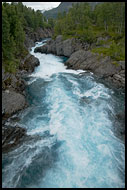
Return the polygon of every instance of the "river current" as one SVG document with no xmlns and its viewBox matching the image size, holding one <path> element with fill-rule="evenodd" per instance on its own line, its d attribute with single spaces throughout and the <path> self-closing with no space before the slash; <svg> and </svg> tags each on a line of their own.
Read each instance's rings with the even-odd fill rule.
<svg viewBox="0 0 127 190">
<path fill-rule="evenodd" d="M 65 57 L 60 57 L 50 54 L 33 53 L 35 48 L 45 44 L 45 41 L 36 43 L 36 47 L 32 47 L 31 54 L 38 58 L 40 62 L 40 66 L 37 67 L 33 73 L 26 78 L 27 84 L 26 90 L 28 103 L 29 102 L 30 106 L 21 112 L 18 116 L 21 119 L 15 123 L 27 129 L 27 134 L 33 137 L 23 142 L 22 144 L 12 151 L 3 155 L 2 162 L 2 186 L 8 188 L 8 187 L 19 188 L 71 188 L 125 188 L 125 147 L 123 141 L 118 138 L 114 133 L 113 129 L 114 125 L 113 119 L 116 112 L 123 106 L 124 102 L 123 98 L 116 93 L 113 89 L 109 88 L 98 80 L 93 73 L 80 70 L 76 71 L 68 69 L 64 66 Z"/>
</svg>

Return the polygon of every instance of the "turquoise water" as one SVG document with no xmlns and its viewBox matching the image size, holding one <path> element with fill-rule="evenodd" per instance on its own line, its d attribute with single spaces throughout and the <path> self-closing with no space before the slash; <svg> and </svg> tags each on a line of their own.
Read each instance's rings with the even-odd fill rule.
<svg viewBox="0 0 127 190">
<path fill-rule="evenodd" d="M 123 98 L 117 94 L 113 89 L 110 89 L 103 84 L 91 73 L 80 70 L 76 71 L 72 70 L 67 70 L 63 63 L 67 58 L 55 56 L 51 54 L 46 54 L 34 53 L 34 46 L 30 53 L 39 58 L 41 64 L 35 70 L 27 79 L 28 84 L 26 89 L 28 102 L 31 105 L 21 113 L 19 114 L 20 120 L 17 124 L 27 129 L 27 134 L 32 136 L 32 138 L 24 141 L 22 145 L 7 154 L 3 154 L 2 173 L 2 183 L 3 187 L 38 188 L 61 188 L 65 187 L 74 188 L 124 188 L 125 186 L 124 176 L 125 168 L 125 148 L 123 142 L 115 136 L 113 130 L 114 124 L 112 118 L 118 108 L 123 105 Z M 36 43 L 36 47 L 41 45 L 45 42 Z"/>
</svg>

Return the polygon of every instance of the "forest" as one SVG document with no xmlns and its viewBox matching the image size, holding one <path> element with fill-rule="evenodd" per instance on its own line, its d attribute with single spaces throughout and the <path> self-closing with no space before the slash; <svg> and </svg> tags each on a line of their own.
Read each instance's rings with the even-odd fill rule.
<svg viewBox="0 0 127 190">
<path fill-rule="evenodd" d="M 82 42 L 86 42 L 90 44 L 95 43 L 97 47 L 92 48 L 92 51 L 96 53 L 102 54 L 107 56 L 111 56 L 111 58 L 117 61 L 120 60 L 125 60 L 125 3 L 123 2 L 106 2 L 108 3 L 97 4 L 94 10 L 92 8 L 88 3 L 73 4 L 73 6 L 69 11 L 68 13 L 65 12 L 62 14 L 59 13 L 55 25 L 55 33 L 54 37 L 55 37 L 59 34 L 63 35 L 65 39 L 73 37 L 76 38 L 80 39 Z M 102 40 L 98 42 L 97 39 L 102 36 Z"/>
<path fill-rule="evenodd" d="M 47 20 L 39 10 L 38 11 L 34 11 L 34 9 L 28 8 L 21 3 L 23 2 L 14 3 L 14 2 L 10 4 L 8 3 L 3 3 L 2 6 L 2 62 L 4 66 L 6 71 L 13 72 L 15 72 L 18 66 L 20 58 L 24 57 L 28 53 L 28 49 L 27 51 L 24 46 L 25 34 L 25 30 L 28 26 L 31 30 L 32 31 L 36 31 L 37 27 L 46 28 L 51 28 L 53 23 L 49 21 L 52 19 Z"/>
</svg>

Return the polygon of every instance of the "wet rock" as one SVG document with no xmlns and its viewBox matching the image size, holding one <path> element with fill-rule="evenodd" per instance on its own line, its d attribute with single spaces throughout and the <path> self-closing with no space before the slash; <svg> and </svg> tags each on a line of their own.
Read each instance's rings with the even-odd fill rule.
<svg viewBox="0 0 127 190">
<path fill-rule="evenodd" d="M 2 152 L 7 152 L 11 150 L 21 142 L 22 139 L 23 141 L 23 137 L 27 136 L 26 135 L 26 129 L 22 128 L 18 126 L 15 126 L 15 127 L 3 125 L 2 128 Z"/>
<path fill-rule="evenodd" d="M 42 53 L 47 53 L 48 46 L 46 45 L 43 46 L 35 48 L 34 52 L 37 53 L 37 52 Z M 51 50 L 48 50 L 48 52 L 51 52 Z"/>
<path fill-rule="evenodd" d="M 125 109 L 123 112 L 119 112 L 119 113 L 115 115 L 114 130 L 115 133 L 117 137 L 119 137 L 124 143 L 125 141 Z"/>
<path fill-rule="evenodd" d="M 20 64 L 20 70 L 24 70 L 28 72 L 29 73 L 33 72 L 36 66 L 38 66 L 40 63 L 38 59 L 39 58 L 34 57 L 33 55 L 30 55 L 24 60 L 25 61 Z"/>
</svg>

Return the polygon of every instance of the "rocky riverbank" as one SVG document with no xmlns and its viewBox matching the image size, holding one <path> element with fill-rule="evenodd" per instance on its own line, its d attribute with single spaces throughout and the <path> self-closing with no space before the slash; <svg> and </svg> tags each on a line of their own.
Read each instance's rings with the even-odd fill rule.
<svg viewBox="0 0 127 190">
<path fill-rule="evenodd" d="M 23 76 L 25 76 L 29 74 L 34 71 L 34 68 L 39 65 L 39 60 L 32 55 L 28 54 L 28 55 L 25 60 L 21 62 L 19 68 L 15 74 L 6 72 L 5 71 L 3 67 L 2 72 L 2 114 L 6 117 L 8 117 L 20 110 L 26 107 L 27 103 L 25 99 L 25 87 L 26 83 L 24 79 L 23 80 Z"/>
<path fill-rule="evenodd" d="M 6 125 L 6 121 L 14 114 L 20 111 L 28 106 L 25 95 L 25 89 L 26 83 L 23 77 L 26 76 L 32 72 L 33 72 L 35 67 L 39 65 L 39 60 L 33 56 L 29 54 L 28 54 L 25 60 L 21 62 L 19 68 L 15 74 L 5 72 L 4 67 L 2 70 L 2 151 L 5 152 L 10 150 L 14 147 L 18 145 L 21 141 L 22 137 L 23 139 L 25 135 L 26 137 L 26 130 L 22 128 L 19 126 L 14 126 L 16 127 Z"/>
<path fill-rule="evenodd" d="M 51 38 L 53 34 L 53 33 L 52 29 L 48 29 L 44 28 L 46 29 L 39 28 L 35 31 L 34 32 L 30 30 L 32 29 L 28 28 L 25 28 L 25 35 L 26 33 L 25 40 L 25 47 L 29 50 L 33 45 L 34 47 L 35 42 L 40 41 L 45 38 Z"/>
<path fill-rule="evenodd" d="M 34 52 L 48 53 L 52 53 L 59 56 L 65 56 L 69 58 L 65 63 L 65 64 L 68 68 L 77 70 L 79 69 L 92 71 L 95 74 L 104 78 L 108 81 L 112 82 L 113 85 L 118 88 L 125 88 L 125 61 L 119 61 L 115 62 L 108 56 L 105 57 L 96 53 L 92 53 L 91 48 L 96 45 L 94 44 L 82 43 L 78 40 L 73 38 L 65 40 L 63 40 L 63 38 L 60 34 L 55 40 L 51 40 L 45 45 L 41 47 L 36 48 Z"/>
<path fill-rule="evenodd" d="M 17 73 L 13 73 L 5 72 L 4 66 L 2 66 L 2 148 L 3 152 L 9 151 L 12 148 L 18 145 L 21 141 L 26 136 L 26 130 L 19 126 L 10 126 L 6 125 L 7 120 L 13 115 L 18 112 L 27 107 L 28 105 L 25 95 L 25 89 L 26 83 L 24 79 L 26 76 L 34 71 L 35 67 L 39 65 L 39 60 L 32 55 L 28 53 L 26 57 L 20 61 L 19 67 L 16 72 Z M 24 48 L 28 49 L 28 52 L 32 46 L 34 46 L 36 41 L 40 41 L 45 38 L 48 38 L 52 36 L 52 30 L 48 29 L 44 29 L 39 28 L 34 32 L 32 32 L 30 28 L 26 28 L 25 31 L 26 36 L 25 37 Z"/>
</svg>

